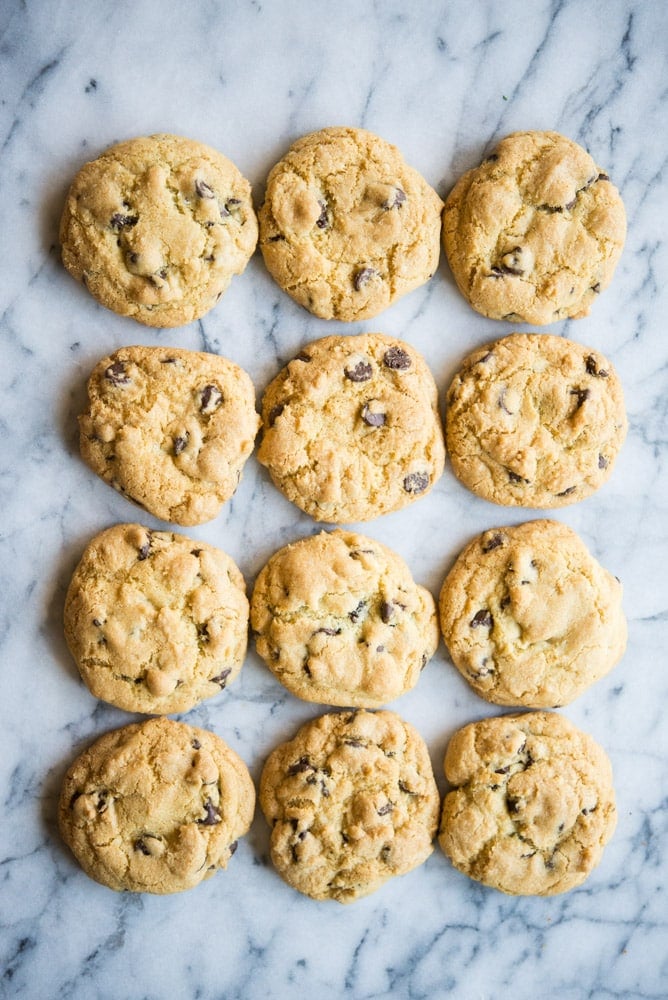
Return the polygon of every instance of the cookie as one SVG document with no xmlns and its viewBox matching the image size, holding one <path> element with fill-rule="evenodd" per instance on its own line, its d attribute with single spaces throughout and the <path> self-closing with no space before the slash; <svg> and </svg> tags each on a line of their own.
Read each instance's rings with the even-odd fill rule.
<svg viewBox="0 0 668 1000">
<path fill-rule="evenodd" d="M 263 435 L 257 458 L 268 469 L 274 483 L 288 498 L 317 521 L 340 522 L 366 521 L 403 507 L 429 492 L 444 469 L 443 433 L 437 406 L 437 392 L 434 380 L 422 356 L 407 343 L 379 334 L 363 334 L 355 336 L 331 336 L 310 343 L 268 386 L 262 403 Z"/>
<path fill-rule="evenodd" d="M 190 889 L 227 865 L 240 839 L 250 827 L 255 805 L 255 789 L 245 763 L 224 741 L 212 732 L 164 718 L 154 718 L 104 734 L 76 759 L 64 777 L 59 806 L 59 823 L 62 837 L 87 875 L 114 890 L 166 894 Z"/>
<path fill-rule="evenodd" d="M 66 597 L 64 613 L 65 637 L 83 679 L 94 696 L 127 711 L 154 714 L 180 713 L 217 694 L 239 674 L 246 654 L 249 612 L 243 576 L 231 558 L 214 546 L 165 531 L 153 531 L 136 524 L 118 524 L 97 535 L 87 546 L 71 580 Z"/>
<path fill-rule="evenodd" d="M 417 171 L 406 164 L 398 148 L 363 129 L 336 127 L 317 131 L 299 139 L 268 175 L 264 205 L 259 209 L 260 247 L 268 270 L 279 286 L 301 305 L 320 318 L 348 321 L 367 319 L 376 316 L 398 298 L 428 281 L 439 265 L 442 201 Z"/>
<path fill-rule="evenodd" d="M 503 139 L 481 165 L 463 174 L 447 199 L 443 214 L 443 244 L 452 272 L 461 292 L 475 310 L 490 318 L 540 325 L 587 315 L 598 295 L 608 286 L 623 249 L 626 233 L 626 218 L 621 196 L 607 175 L 581 146 L 556 132 L 527 131 L 514 133 Z"/>
<path fill-rule="evenodd" d="M 612 669 L 626 649 L 627 627 L 622 605 L 622 587 L 618 579 L 602 568 L 573 530 L 553 520 L 541 520 L 485 531 L 465 547 L 443 583 L 439 603 L 441 629 L 453 663 L 480 696 L 495 704 L 536 708 L 561 706 L 570 702 Z"/>
<path fill-rule="evenodd" d="M 422 670 L 438 646 L 438 628 L 434 598 L 425 588 L 416 585 L 405 562 L 393 551 L 373 539 L 347 531 L 336 530 L 300 540 L 276 552 L 257 577 L 251 603 L 251 625 L 255 634 L 257 651 L 280 682 L 298 698 L 335 706 L 378 707 L 401 696 L 416 685 Z"/>
<path fill-rule="evenodd" d="M 135 346 L 122 348 L 99 362 L 88 380 L 88 406 L 79 418 L 81 455 L 91 469 L 130 500 L 162 520 L 183 525 L 197 525 L 213 519 L 237 488 L 244 463 L 252 452 L 259 424 L 253 384 L 246 372 L 232 362 L 217 355 L 167 347 L 155 348 Z"/>
<path fill-rule="evenodd" d="M 161 134 L 121 142 L 81 168 L 70 187 L 60 225 L 63 265 L 103 306 L 152 327 L 171 327 L 185 325 L 204 316 L 222 296 L 234 275 L 242 273 L 255 249 L 259 232 L 249 184 L 232 162 L 212 148 L 184 137 Z"/>
<path fill-rule="evenodd" d="M 447 392 L 446 441 L 454 472 L 464 485 L 480 496 L 497 504 L 535 508 L 552 508 L 574 503 L 594 493 L 609 477 L 628 428 L 621 384 L 610 362 L 599 353 L 567 339 L 546 334 L 513 334 L 478 349 L 467 357 Z"/>
<path fill-rule="evenodd" d="M 271 829 L 270 857 L 278 873 L 292 887 L 316 900 L 331 899 L 346 903 L 373 892 L 394 875 L 402 875 L 422 864 L 432 852 L 438 820 L 439 797 L 427 748 L 417 731 L 391 711 L 363 711 L 327 714 L 304 724 L 291 741 L 281 744 L 269 756 L 261 776 L 259 802 Z"/>
<path fill-rule="evenodd" d="M 477 881 L 508 894 L 545 896 L 564 892 L 582 884 L 601 859 L 602 851 L 614 832 L 617 818 L 610 760 L 596 741 L 556 713 L 536 712 L 488 719 L 465 726 L 452 737 L 445 755 L 445 777 L 456 788 L 445 795 L 438 843 L 456 868 Z"/>
</svg>

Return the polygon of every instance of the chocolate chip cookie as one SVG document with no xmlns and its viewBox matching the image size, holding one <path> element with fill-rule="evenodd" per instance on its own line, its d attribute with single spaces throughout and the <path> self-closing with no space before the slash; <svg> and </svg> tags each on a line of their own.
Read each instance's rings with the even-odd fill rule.
<svg viewBox="0 0 668 1000">
<path fill-rule="evenodd" d="M 174 348 L 124 347 L 99 362 L 88 381 L 88 406 L 79 419 L 81 456 L 94 471 L 127 498 L 162 520 L 184 525 L 197 525 L 213 519 L 237 488 L 244 463 L 252 452 L 259 424 L 253 385 L 245 370 L 221 356 Z"/>
<path fill-rule="evenodd" d="M 417 730 L 386 709 L 378 712 L 343 712 L 324 715 L 305 724 L 291 741 L 281 744 L 270 754 L 262 773 L 259 798 L 264 815 L 271 826 L 271 859 L 281 877 L 292 887 L 316 900 L 331 899 L 346 903 L 373 892 L 394 875 L 402 875 L 420 865 L 430 855 L 438 821 L 439 797 L 427 748 Z"/>
<path fill-rule="evenodd" d="M 610 362 L 599 353 L 567 339 L 547 334 L 521 334 L 515 333 L 473 352 L 464 362 L 447 392 L 446 440 L 454 472 L 469 489 L 493 503 L 534 508 L 559 507 L 579 501 L 595 492 L 609 477 L 628 428 L 621 384 Z"/>
<path fill-rule="evenodd" d="M 488 719 L 465 726 L 452 737 L 445 755 L 446 778 L 456 788 L 445 796 L 439 835 L 440 846 L 457 869 L 488 886 L 513 895 L 550 895 L 564 892 L 582 884 L 601 859 L 604 847 L 614 832 L 617 818 L 610 760 L 596 741 L 556 713 L 537 712 Z"/>
<path fill-rule="evenodd" d="M 165 718 L 155 718 L 110 732 L 99 738 L 73 762 L 64 779 L 59 806 L 60 833 L 87 875 L 114 890 L 166 894 L 190 889 L 226 866 L 242 837 L 250 827 L 255 805 L 255 789 L 246 765 L 230 747 L 214 733 Z"/>
<path fill-rule="evenodd" d="M 281 683 L 301 699 L 336 706 L 378 707 L 397 698 L 416 685 L 423 668 L 438 645 L 438 630 L 434 597 L 423 587 L 416 585 L 405 562 L 389 548 L 363 535 L 337 530 L 299 540 L 274 554 L 257 578 L 251 603 L 251 624 L 256 637 L 257 651 Z"/>
<path fill-rule="evenodd" d="M 626 234 L 626 216 L 620 195 L 607 174 L 580 145 L 555 132 L 527 131 L 514 133 L 503 139 L 481 165 L 465 173 L 448 196 L 443 214 L 443 245 L 458 287 L 473 308 L 487 317 L 540 325 L 587 315 L 598 295 L 608 286 L 622 251 Z"/>
<path fill-rule="evenodd" d="M 408 166 L 397 148 L 366 130 L 333 126 L 300 138 L 269 174 L 264 204 L 259 211 L 260 246 L 267 268 L 280 287 L 305 308 L 321 318 L 351 321 L 374 317 L 401 296 L 426 282 L 434 273 L 439 261 L 442 201 L 416 170 Z"/>
<path fill-rule="evenodd" d="M 258 229 L 249 183 L 230 160 L 206 145 L 178 136 L 162 134 L 122 141 L 82 167 L 71 185 L 60 224 L 63 264 L 103 306 L 152 327 L 182 326 L 204 316 L 222 296 L 234 275 L 242 273 L 257 244 Z"/>
<path fill-rule="evenodd" d="M 552 520 L 536 520 L 512 527 L 497 528 L 482 533 L 465 547 L 444 581 L 439 602 L 441 629 L 453 662 L 480 697 L 497 704 L 535 708 L 560 706 L 570 702 L 612 669 L 626 649 L 627 628 L 622 606 L 622 585 L 596 561 L 573 529 Z"/>
<path fill-rule="evenodd" d="M 215 546 L 169 532 L 149 530 L 137 524 L 117 524 L 98 535 L 88 544 L 69 584 L 64 611 L 65 637 L 85 683 L 95 696 L 126 711 L 159 714 L 180 713 L 217 694 L 238 676 L 246 654 L 249 611 L 243 576 L 231 558 Z"/>
<path fill-rule="evenodd" d="M 274 483 L 288 498 L 317 521 L 340 522 L 366 521 L 403 507 L 428 493 L 443 472 L 444 456 L 443 434 L 437 407 L 437 392 L 434 380 L 422 356 L 407 343 L 379 334 L 363 334 L 355 336 L 330 336 L 311 343 L 269 384 L 262 403 L 263 435 L 257 459 L 267 467 Z"/>
</svg>

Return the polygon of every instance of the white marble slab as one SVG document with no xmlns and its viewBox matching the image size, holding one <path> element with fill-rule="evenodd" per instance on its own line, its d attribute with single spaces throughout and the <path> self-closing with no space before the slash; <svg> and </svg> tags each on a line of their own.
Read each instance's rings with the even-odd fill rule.
<svg viewBox="0 0 668 1000">
<path fill-rule="evenodd" d="M 2 473 L 2 677 L 0 743 L 0 995 L 15 998 L 379 998 L 655 998 L 668 996 L 667 808 L 668 676 L 666 669 L 668 523 L 666 276 L 666 48 L 668 7 L 659 0 L 496 2 L 305 0 L 79 3 L 10 0 L 0 12 L 2 177 L 0 294 Z M 76 420 L 90 368 L 105 353 L 129 343 L 174 345 L 223 353 L 250 371 L 259 393 L 285 360 L 309 340 L 333 331 L 379 330 L 405 338 L 424 352 L 442 391 L 469 349 L 510 331 L 475 314 L 459 296 L 444 261 L 433 280 L 373 321 L 349 326 L 315 320 L 275 287 L 258 256 L 204 321 L 179 330 L 151 331 L 102 309 L 61 268 L 56 229 L 66 189 L 78 167 L 115 140 L 159 130 L 207 141 L 231 157 L 252 181 L 259 202 L 268 170 L 295 137 L 331 123 L 365 126 L 399 145 L 406 156 L 443 194 L 495 139 L 517 128 L 555 128 L 583 143 L 621 188 L 628 210 L 629 241 L 613 282 L 587 318 L 550 328 L 607 354 L 622 375 L 630 420 L 629 436 L 610 482 L 593 497 L 554 515 L 576 529 L 606 566 L 623 579 L 631 634 L 627 654 L 614 672 L 562 712 L 606 747 L 615 768 L 620 823 L 599 867 L 581 889 L 553 899 L 508 898 L 455 872 L 438 849 L 423 867 L 350 907 L 309 901 L 281 883 L 268 862 L 268 832 L 260 812 L 228 870 L 189 892 L 171 897 L 117 895 L 86 878 L 58 839 L 55 811 L 60 781 L 72 758 L 97 735 L 131 719 L 95 701 L 82 685 L 63 642 L 61 618 L 65 586 L 87 540 L 106 525 L 137 517 L 137 511 L 89 472 L 78 456 Z M 404 554 L 418 580 L 436 592 L 455 554 L 474 532 L 536 514 L 494 507 L 466 492 L 448 469 L 431 495 L 362 529 Z M 186 717 L 222 734 L 245 758 L 256 780 L 269 749 L 319 710 L 285 693 L 253 653 L 237 683 Z M 315 527 L 277 492 L 252 458 L 238 493 L 217 520 L 190 533 L 224 547 L 238 562 L 250 583 L 273 550 Z M 414 691 L 392 706 L 420 729 L 429 744 L 441 790 L 443 748 L 456 727 L 497 711 L 470 692 L 441 647 Z"/>
</svg>

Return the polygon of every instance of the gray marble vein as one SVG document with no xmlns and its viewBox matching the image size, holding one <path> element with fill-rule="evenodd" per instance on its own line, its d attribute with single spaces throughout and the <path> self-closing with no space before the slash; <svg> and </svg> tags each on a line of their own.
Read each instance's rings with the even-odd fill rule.
<svg viewBox="0 0 668 1000">
<path fill-rule="evenodd" d="M 368 0 L 197 0 L 181 5 L 145 0 L 77 3 L 9 0 L 0 13 L 0 226 L 4 250 L 0 281 L 0 504 L 2 508 L 0 730 L 0 996 L 20 1000 L 130 1000 L 312 998 L 613 999 L 668 997 L 668 675 L 663 664 L 668 637 L 668 386 L 666 198 L 668 5 L 658 0 L 453 0 Z M 578 531 L 602 563 L 623 580 L 630 635 L 627 653 L 616 669 L 563 712 L 605 746 L 613 762 L 620 822 L 600 865 L 580 889 L 554 898 L 511 898 L 482 887 L 455 871 L 438 849 L 422 867 L 349 907 L 313 902 L 284 885 L 270 866 L 268 829 L 259 811 L 228 870 L 187 893 L 169 897 L 116 894 L 86 878 L 58 837 L 55 809 L 65 768 L 96 736 L 134 718 L 92 698 L 80 681 L 62 634 L 62 607 L 69 578 L 89 537 L 114 522 L 137 519 L 159 528 L 89 472 L 79 457 L 76 418 L 83 404 L 85 380 L 98 358 L 124 344 L 172 345 L 224 354 L 249 371 L 259 394 L 285 361 L 316 336 L 378 330 L 410 340 L 425 355 L 442 393 L 469 349 L 510 331 L 473 313 L 457 291 L 444 260 L 432 281 L 371 321 L 350 326 L 311 318 L 276 287 L 257 255 L 215 309 L 198 322 L 178 330 L 152 331 L 104 310 L 63 271 L 58 250 L 58 219 L 75 170 L 115 140 L 161 130 L 188 135 L 221 149 L 250 178 L 259 204 L 268 170 L 297 136 L 332 123 L 364 126 L 392 141 L 442 194 L 503 135 L 518 128 L 554 128 L 581 142 L 621 188 L 629 220 L 628 242 L 614 279 L 588 317 L 549 328 L 601 351 L 615 363 L 624 386 L 631 430 L 611 479 L 596 495 L 554 515 Z M 469 494 L 447 470 L 435 489 L 415 506 L 359 527 L 404 555 L 417 579 L 436 593 L 457 552 L 477 531 L 538 515 L 494 506 Z M 318 710 L 286 693 L 252 651 L 236 684 L 188 714 L 188 721 L 217 731 L 244 757 L 257 783 L 266 754 Z M 276 548 L 314 531 L 314 524 L 276 491 L 264 470 L 251 458 L 236 496 L 215 521 L 188 532 L 230 552 L 250 584 Z M 441 647 L 415 689 L 391 707 L 417 726 L 428 742 L 441 792 L 443 754 L 450 735 L 468 721 L 498 712 L 471 693 Z"/>
</svg>

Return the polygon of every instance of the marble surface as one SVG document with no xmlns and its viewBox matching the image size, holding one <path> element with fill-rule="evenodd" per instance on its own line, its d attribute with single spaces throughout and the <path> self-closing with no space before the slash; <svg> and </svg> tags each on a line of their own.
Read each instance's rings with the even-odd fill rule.
<svg viewBox="0 0 668 1000">
<path fill-rule="evenodd" d="M 10 0 L 0 12 L 3 263 L 0 271 L 2 476 L 2 691 L 0 697 L 0 995 L 15 998 L 425 998 L 664 997 L 668 995 L 667 829 L 668 675 L 665 668 L 668 536 L 666 273 L 666 47 L 668 7 L 659 0 L 512 0 L 508 2 L 261 0 L 119 3 Z M 628 651 L 616 670 L 562 712 L 596 738 L 612 757 L 619 808 L 619 825 L 599 867 L 581 889 L 551 899 L 511 898 L 476 884 L 454 870 L 438 849 L 422 867 L 351 906 L 312 902 L 281 883 L 268 862 L 268 831 L 260 812 L 228 869 L 190 892 L 170 897 L 115 894 L 85 877 L 57 836 L 55 813 L 60 781 L 73 757 L 98 735 L 132 718 L 96 702 L 82 685 L 64 643 L 61 622 L 65 586 L 87 540 L 110 523 L 138 518 L 138 511 L 89 472 L 78 456 L 76 421 L 89 371 L 102 355 L 125 344 L 173 345 L 224 354 L 249 370 L 259 394 L 284 361 L 317 335 L 378 330 L 405 338 L 423 352 L 443 393 L 465 352 L 510 331 L 504 324 L 481 319 L 460 298 L 444 260 L 432 281 L 372 321 L 348 326 L 314 319 L 278 290 L 257 255 L 214 310 L 199 323 L 171 331 L 150 330 L 100 308 L 60 265 L 56 224 L 75 170 L 115 140 L 161 130 L 184 134 L 219 147 L 251 179 L 259 203 L 268 169 L 300 134 L 331 124 L 363 125 L 393 142 L 443 195 L 498 137 L 518 128 L 555 128 L 584 144 L 621 189 L 628 210 L 629 239 L 616 275 L 588 318 L 545 328 L 600 350 L 615 363 L 625 386 L 630 432 L 610 482 L 592 497 L 554 515 L 577 530 L 605 566 L 623 579 L 630 632 Z M 496 507 L 469 494 L 447 470 L 432 493 L 407 509 L 360 527 L 405 556 L 416 578 L 436 592 L 457 551 L 478 530 L 536 516 L 535 512 Z M 252 653 L 236 683 L 186 717 L 223 735 L 247 762 L 256 781 L 269 749 L 320 710 L 287 694 Z M 216 521 L 188 532 L 230 552 L 250 583 L 275 548 L 314 531 L 314 524 L 281 496 L 252 457 L 238 492 Z M 441 791 L 443 749 L 456 727 L 497 711 L 470 692 L 440 647 L 415 690 L 393 705 L 428 741 Z"/>
</svg>

